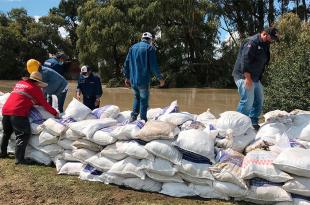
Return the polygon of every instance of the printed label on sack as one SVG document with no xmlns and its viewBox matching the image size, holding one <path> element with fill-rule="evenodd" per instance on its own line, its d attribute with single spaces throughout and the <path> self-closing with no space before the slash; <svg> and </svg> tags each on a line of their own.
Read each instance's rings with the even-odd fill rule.
<svg viewBox="0 0 310 205">
<path fill-rule="evenodd" d="M 242 167 L 242 165 L 244 157 L 240 156 L 232 155 L 230 153 L 223 150 L 224 151 L 221 151 L 217 154 L 221 157 L 219 157 L 219 162 L 224 163 L 230 163 L 235 165 L 239 167 Z"/>
<path fill-rule="evenodd" d="M 34 107 L 30 110 L 30 113 L 29 118 L 31 119 L 32 123 L 39 124 L 39 125 L 43 123 L 45 120 L 39 111 Z"/>
<path fill-rule="evenodd" d="M 285 184 L 283 183 L 279 183 L 273 182 L 260 178 L 253 178 L 251 179 L 250 180 L 250 185 L 253 186 L 260 187 L 268 185 L 275 186 L 282 186 Z"/>
<path fill-rule="evenodd" d="M 103 113 L 109 109 L 112 105 L 108 105 L 98 108 L 94 109 L 92 112 L 93 116 L 94 115 L 99 119 Z"/>
</svg>

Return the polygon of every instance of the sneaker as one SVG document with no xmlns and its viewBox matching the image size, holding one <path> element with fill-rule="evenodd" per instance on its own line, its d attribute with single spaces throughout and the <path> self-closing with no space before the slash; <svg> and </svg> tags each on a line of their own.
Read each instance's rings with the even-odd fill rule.
<svg viewBox="0 0 310 205">
<path fill-rule="evenodd" d="M 256 124 L 255 124 L 253 125 L 252 125 L 255 130 L 258 131 L 260 129 L 260 125 Z"/>
<path fill-rule="evenodd" d="M 137 117 L 133 116 L 131 116 L 129 120 L 129 123 L 131 123 L 137 120 Z"/>
<path fill-rule="evenodd" d="M 7 158 L 8 156 L 8 154 L 6 153 L 0 153 L 0 158 Z"/>
<path fill-rule="evenodd" d="M 17 161 L 14 163 L 17 165 L 32 165 L 36 164 L 36 162 L 30 159 L 23 159 L 25 160 Z"/>
</svg>

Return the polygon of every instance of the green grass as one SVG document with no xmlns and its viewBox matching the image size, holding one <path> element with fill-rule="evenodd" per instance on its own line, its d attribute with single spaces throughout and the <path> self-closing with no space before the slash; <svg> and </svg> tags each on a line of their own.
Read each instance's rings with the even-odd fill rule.
<svg viewBox="0 0 310 205">
<path fill-rule="evenodd" d="M 175 198 L 155 193 L 136 191 L 122 187 L 111 185 L 106 185 L 102 183 L 83 181 L 74 176 L 65 176 L 57 175 L 55 168 L 40 166 L 30 166 L 20 165 L 16 166 L 14 163 L 14 159 L 0 159 L 0 204 L 23 204 L 27 205 L 40 204 L 63 204 L 74 205 L 79 204 L 83 205 L 104 204 L 109 204 L 113 205 L 118 204 L 140 204 L 138 205 L 155 204 L 185 204 L 194 205 L 198 204 L 213 205 L 231 205 L 233 204 L 244 205 L 249 203 L 243 202 L 230 202 L 215 200 L 206 200 L 198 198 Z"/>
</svg>

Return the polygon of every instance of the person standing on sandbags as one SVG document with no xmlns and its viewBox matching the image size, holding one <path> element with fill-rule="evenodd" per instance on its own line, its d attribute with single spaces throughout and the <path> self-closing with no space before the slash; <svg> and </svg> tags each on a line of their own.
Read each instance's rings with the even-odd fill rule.
<svg viewBox="0 0 310 205">
<path fill-rule="evenodd" d="M 237 111 L 250 117 L 252 122 L 253 127 L 257 130 L 259 129 L 258 120 L 260 115 L 262 111 L 264 98 L 263 91 L 263 87 L 261 81 L 265 68 L 268 64 L 270 59 L 270 43 L 271 43 L 278 39 L 278 29 L 271 27 L 270 28 L 266 28 L 261 32 L 255 35 L 248 37 L 245 41 L 240 47 L 236 62 L 233 70 L 232 75 L 237 86 L 240 97 L 240 100 L 237 109 Z"/>
<path fill-rule="evenodd" d="M 83 104 L 90 108 L 92 110 L 96 108 L 99 108 L 100 102 L 100 98 L 102 95 L 102 88 L 100 79 L 98 76 L 94 75 L 90 66 L 85 65 L 81 67 L 81 72 L 78 81 L 77 89 L 76 94 L 77 99 L 80 100 L 81 94 L 83 95 Z"/>
<path fill-rule="evenodd" d="M 61 114 L 65 111 L 63 109 L 66 96 L 68 89 L 68 83 L 66 79 L 58 73 L 52 69 L 44 66 L 43 65 L 42 67 L 40 62 L 34 59 L 31 59 L 27 61 L 27 70 L 30 74 L 33 72 L 39 71 L 41 74 L 44 82 L 45 82 L 49 85 L 43 89 L 45 96 L 50 95 L 50 96 L 55 95 L 57 96 L 58 100 L 58 109 Z M 52 106 L 52 103 L 49 99 L 48 101 Z"/>
<path fill-rule="evenodd" d="M 3 132 L 3 138 L 1 144 L 1 151 L 0 158 L 5 158 L 8 156 L 7 149 L 10 137 L 14 131 L 16 138 L 16 151 L 15 156 L 16 160 L 15 164 L 32 164 L 32 161 L 24 158 L 25 154 L 25 150 L 29 139 L 31 135 L 31 130 L 30 123 L 28 118 L 31 109 L 34 105 L 38 105 L 42 106 L 49 112 L 53 115 L 57 117 L 59 116 L 58 112 L 51 106 L 47 102 L 43 95 L 42 89 L 40 88 L 44 88 L 48 85 L 42 81 L 42 76 L 40 72 L 32 72 L 29 78 L 24 77 L 19 83 L 18 81 L 2 109 L 3 119 L 2 118 Z"/>
<path fill-rule="evenodd" d="M 134 95 L 133 110 L 131 114 L 130 122 L 135 121 L 140 112 L 140 119 L 147 121 L 147 112 L 149 96 L 149 92 L 151 73 L 153 73 L 160 82 L 160 87 L 163 87 L 165 83 L 161 74 L 158 66 L 155 47 L 152 44 L 153 38 L 152 34 L 148 32 L 144 32 L 142 35 L 141 41 L 135 44 L 130 48 L 124 63 L 123 71 L 125 78 L 125 82 L 126 86 L 131 87 Z"/>
</svg>

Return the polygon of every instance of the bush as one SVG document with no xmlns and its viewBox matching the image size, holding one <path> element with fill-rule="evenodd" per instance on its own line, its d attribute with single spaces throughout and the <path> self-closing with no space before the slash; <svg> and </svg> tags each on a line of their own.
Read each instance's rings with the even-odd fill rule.
<svg viewBox="0 0 310 205">
<path fill-rule="evenodd" d="M 295 14 L 287 14 L 282 17 L 277 24 L 280 34 L 280 41 L 274 45 L 271 46 L 271 63 L 266 72 L 264 81 L 266 86 L 265 91 L 265 102 L 264 111 L 266 112 L 272 110 L 279 109 L 289 111 L 296 109 L 310 110 L 310 23 L 303 23 Z"/>
</svg>

